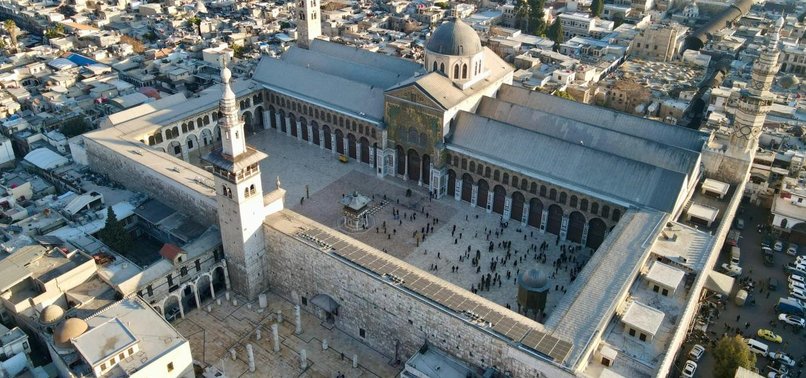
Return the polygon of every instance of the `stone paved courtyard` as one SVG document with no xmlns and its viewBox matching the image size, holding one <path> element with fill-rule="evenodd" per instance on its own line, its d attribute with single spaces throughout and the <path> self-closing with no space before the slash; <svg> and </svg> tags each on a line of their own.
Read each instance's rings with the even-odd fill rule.
<svg viewBox="0 0 806 378">
<path fill-rule="evenodd" d="M 518 273 L 530 268 L 536 268 L 550 277 L 551 286 L 546 311 L 549 315 L 562 297 L 563 289 L 568 286 L 574 269 L 580 270 L 590 257 L 591 250 L 586 247 L 575 253 L 568 252 L 566 261 L 555 271 L 554 262 L 561 256 L 563 243 L 556 244 L 557 237 L 552 234 L 543 234 L 531 227 L 520 228 L 520 222 L 510 221 L 506 228 L 501 229 L 500 216 L 447 197 L 437 200 L 429 200 L 427 189 L 397 178 L 378 179 L 370 166 L 354 162 L 342 163 L 328 151 L 270 130 L 258 133 L 250 137 L 249 144 L 269 154 L 269 158 L 262 164 L 264 188 L 273 188 L 276 176 L 280 176 L 282 187 L 287 190 L 286 207 L 404 260 L 426 271 L 466 289 L 478 288 L 482 276 L 500 274 L 500 282 L 491 284 L 489 290 L 477 291 L 479 295 L 515 310 L 517 293 L 516 278 Z M 372 215 L 369 228 L 362 232 L 348 232 L 341 226 L 342 208 L 339 202 L 342 195 L 357 191 L 374 199 L 370 206 L 378 206 L 384 198 L 389 202 Z M 544 241 L 547 246 L 543 257 L 538 248 L 526 253 L 533 246 L 539 247 Z M 479 250 L 479 266 L 472 266 L 471 261 Z M 498 262 L 495 272 L 491 271 L 491 263 L 496 258 Z M 507 250 L 500 242 L 509 241 L 511 245 Z M 307 184 L 309 197 L 300 201 L 306 194 Z M 393 209 L 397 210 L 399 216 L 393 216 Z M 411 189 L 411 196 L 406 196 L 407 189 Z M 492 240 L 493 250 L 488 250 Z M 565 243 L 568 249 L 573 243 Z M 509 259 L 503 263 L 509 251 Z M 469 259 L 465 257 L 469 248 Z"/>
<path fill-rule="evenodd" d="M 260 309 L 257 302 L 246 302 L 241 296 L 232 296 L 228 302 L 223 294 L 219 296 L 220 304 L 210 299 L 202 308 L 189 311 L 184 319 L 179 319 L 173 322 L 174 327 L 190 342 L 193 359 L 204 367 L 223 372 L 228 377 L 336 377 L 339 372 L 348 377 L 390 377 L 398 375 L 401 368 L 390 365 L 391 357 L 384 356 L 335 328 L 331 330 L 321 325 L 319 319 L 305 311 L 301 312 L 302 334 L 295 334 L 294 309 L 291 303 L 277 296 L 268 294 L 268 309 Z M 271 327 L 275 323 L 279 324 L 279 338 L 281 346 L 279 352 L 274 352 Z M 254 352 L 256 369 L 254 373 L 249 372 L 246 344 L 251 344 Z M 301 369 L 300 352 L 304 349 L 307 356 L 307 368 Z M 358 367 L 353 368 L 352 359 L 353 354 L 358 354 Z M 278 323 L 277 310 L 281 310 L 283 320 Z M 231 358 L 230 349 L 235 349 L 236 359 Z M 260 329 L 261 339 L 256 338 L 256 329 Z M 328 350 L 323 349 L 323 340 L 327 340 Z"/>
</svg>

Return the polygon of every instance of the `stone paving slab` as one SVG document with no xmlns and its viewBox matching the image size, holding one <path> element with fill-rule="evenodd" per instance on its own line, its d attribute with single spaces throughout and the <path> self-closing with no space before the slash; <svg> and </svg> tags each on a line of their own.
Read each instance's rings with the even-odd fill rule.
<svg viewBox="0 0 806 378">
<path fill-rule="evenodd" d="M 213 300 L 208 301 L 202 310 L 194 309 L 186 313 L 186 317 L 173 322 L 174 327 L 190 341 L 193 358 L 207 367 L 212 366 L 223 371 L 229 377 L 334 377 L 340 372 L 349 377 L 390 377 L 398 375 L 401 369 L 390 365 L 391 357 L 385 356 L 369 348 L 335 328 L 331 330 L 322 326 L 319 319 L 305 311 L 301 313 L 303 334 L 294 335 L 295 328 L 292 304 L 273 294 L 269 294 L 269 309 L 262 310 L 253 302 L 250 309 L 245 299 L 239 296 L 233 296 L 238 302 L 237 306 L 221 297 L 223 304 L 219 305 Z M 283 322 L 279 324 L 280 352 L 274 352 L 270 325 L 276 323 L 276 309 L 283 309 Z M 249 373 L 246 349 L 246 343 L 253 346 L 256 369 L 254 373 Z M 307 354 L 308 365 L 305 370 L 301 369 L 299 351 L 304 348 Z M 352 368 L 352 354 L 359 354 L 359 368 Z M 328 339 L 329 349 L 325 351 L 322 347 L 322 339 Z M 231 359 L 229 349 L 236 349 L 236 360 Z M 261 339 L 257 341 L 255 331 L 259 327 L 261 331 Z M 211 312 L 206 312 L 206 305 L 211 305 Z"/>
<path fill-rule="evenodd" d="M 341 163 L 330 152 L 272 131 L 263 131 L 249 137 L 249 144 L 271 155 L 262 168 L 264 187 L 273 188 L 275 176 L 280 175 L 283 187 L 288 191 L 285 207 L 357 239 L 466 289 L 478 286 L 481 275 L 499 273 L 502 277 L 501 286 L 496 285 L 488 291 L 478 291 L 479 295 L 504 306 L 510 305 L 515 311 L 517 291 L 515 279 L 519 271 L 535 267 L 549 276 L 554 272 L 553 262 L 561 255 L 560 246 L 573 243 L 556 243 L 557 237 L 528 226 L 524 227 L 517 220 L 510 220 L 509 225 L 497 238 L 494 233 L 490 237 L 496 247 L 492 253 L 487 252 L 488 242 L 485 230 L 500 230 L 500 215 L 486 211 L 450 197 L 429 200 L 427 188 L 419 186 L 414 182 L 392 177 L 378 178 L 371 166 L 351 160 L 347 163 Z M 377 204 L 385 197 L 390 203 L 372 215 L 369 229 L 363 232 L 350 232 L 341 227 L 342 208 L 339 202 L 342 196 L 356 190 L 374 199 L 372 203 Z M 571 281 L 571 268 L 584 266 L 593 252 L 585 247 L 575 254 L 576 262 L 565 263 L 551 280 L 552 286 L 545 311 L 550 314 L 563 297 L 563 288 L 568 288 Z M 545 241 L 548 245 L 545 263 L 536 261 L 532 252 L 514 267 L 514 259 L 523 257 L 530 246 L 539 245 Z M 500 241 L 510 241 L 512 256 L 506 266 L 499 264 L 495 272 L 491 272 L 489 264 L 492 258 L 504 259 L 507 251 L 497 246 Z M 473 257 L 477 248 L 481 253 L 481 269 L 478 274 L 467 259 L 460 263 L 459 256 L 464 254 L 469 245 Z M 423 229 L 430 221 L 433 230 L 422 238 Z M 392 217 L 392 208 L 399 210 L 400 218 Z M 307 184 L 310 196 L 301 201 Z M 451 266 L 459 266 L 458 272 L 451 272 Z M 433 224 L 433 218 L 439 218 L 439 223 Z M 382 226 L 385 221 L 387 226 L 385 234 Z M 454 224 L 458 230 L 451 235 Z M 411 196 L 406 196 L 407 189 L 411 191 Z M 505 278 L 508 270 L 511 278 Z M 414 212 L 416 219 L 410 219 Z"/>
</svg>

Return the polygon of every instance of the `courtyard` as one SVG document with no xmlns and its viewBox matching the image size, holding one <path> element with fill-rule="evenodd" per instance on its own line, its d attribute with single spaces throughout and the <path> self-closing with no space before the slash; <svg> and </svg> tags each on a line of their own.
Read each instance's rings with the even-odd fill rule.
<svg viewBox="0 0 806 378">
<path fill-rule="evenodd" d="M 499 215 L 451 198 L 431 199 L 427 188 L 398 178 L 378 178 L 370 166 L 350 160 L 346 163 L 340 162 L 337 154 L 272 130 L 259 132 L 249 137 L 248 144 L 270 155 L 261 164 L 264 192 L 273 190 L 278 178 L 286 192 L 286 207 L 403 260 L 461 287 L 472 291 L 503 306 L 517 310 L 517 279 L 519 274 L 534 267 L 548 278 L 549 292 L 545 311 L 547 316 L 555 308 L 569 285 L 594 252 L 590 249 L 570 242 L 558 242 L 557 237 L 512 220 L 503 224 Z M 365 230 L 351 232 L 342 227 L 342 205 L 338 202 L 342 197 L 356 191 L 371 198 L 369 225 Z"/>
</svg>

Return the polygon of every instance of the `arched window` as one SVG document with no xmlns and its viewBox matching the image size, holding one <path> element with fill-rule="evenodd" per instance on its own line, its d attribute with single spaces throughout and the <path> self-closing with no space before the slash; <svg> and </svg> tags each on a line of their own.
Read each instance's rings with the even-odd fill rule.
<svg viewBox="0 0 806 378">
<path fill-rule="evenodd" d="M 487 167 L 485 167 L 484 177 L 485 177 L 489 178 L 491 173 L 491 170 L 489 166 Z"/>
<path fill-rule="evenodd" d="M 540 190 L 540 195 L 541 197 L 545 197 L 546 195 L 547 189 L 545 185 L 541 185 Z"/>
<path fill-rule="evenodd" d="M 440 73 L 441 71 L 444 75 L 445 71 L 444 63 L 441 63 L 440 66 Z"/>
<path fill-rule="evenodd" d="M 188 129 L 189 131 L 193 131 L 195 128 L 194 123 L 193 121 L 189 121 L 188 124 Z"/>
<path fill-rule="evenodd" d="M 470 161 L 469 166 L 469 171 L 474 172 L 475 172 L 475 170 L 476 166 L 474 161 Z"/>
<path fill-rule="evenodd" d="M 534 182 L 532 182 L 529 189 L 530 193 L 535 194 L 537 193 L 537 184 Z"/>
<path fill-rule="evenodd" d="M 509 182 L 509 177 L 508 173 L 503 173 L 502 183 L 504 184 L 508 184 Z"/>
<path fill-rule="evenodd" d="M 567 194 L 565 192 L 561 192 L 559 196 L 559 201 L 561 204 L 565 204 L 567 199 Z"/>
<path fill-rule="evenodd" d="M 468 74 L 468 68 L 467 64 L 463 64 L 462 69 L 462 78 L 465 79 L 467 78 Z"/>
<path fill-rule="evenodd" d="M 549 192 L 549 199 L 554 200 L 558 199 L 557 198 L 557 192 L 553 187 Z"/>
<path fill-rule="evenodd" d="M 438 65 L 437 67 L 437 63 L 435 60 L 433 63 L 433 67 L 432 71 L 437 71 Z"/>
<path fill-rule="evenodd" d="M 599 208 L 599 207 L 598 203 L 594 202 L 591 203 L 590 212 L 594 214 L 598 214 Z"/>
<path fill-rule="evenodd" d="M 589 210 L 588 209 L 588 200 L 583 198 L 580 203 L 580 210 L 585 211 Z"/>
<path fill-rule="evenodd" d="M 248 197 L 250 196 L 250 192 L 248 187 L 245 187 L 244 190 L 244 197 Z"/>
<path fill-rule="evenodd" d="M 477 166 L 476 173 L 479 175 L 483 175 L 483 172 L 484 168 L 482 164 L 478 164 Z"/>
<path fill-rule="evenodd" d="M 459 158 L 458 156 L 454 156 L 453 159 L 453 166 L 457 166 L 458 168 L 459 164 Z"/>
<path fill-rule="evenodd" d="M 499 181 L 500 177 L 500 173 L 499 170 L 496 169 L 494 172 L 493 178 L 495 181 Z"/>
<path fill-rule="evenodd" d="M 462 158 L 461 163 L 461 168 L 465 170 L 467 169 L 467 162 L 466 158 Z"/>
<path fill-rule="evenodd" d="M 458 63 L 456 64 L 455 64 L 453 72 L 453 78 L 455 79 L 459 79 L 459 70 L 460 68 Z"/>
<path fill-rule="evenodd" d="M 183 123 L 181 126 L 182 133 L 186 133 L 188 131 L 188 127 L 187 124 Z"/>
<path fill-rule="evenodd" d="M 781 221 L 780 227 L 782 228 L 786 228 L 786 227 L 788 223 L 788 219 L 784 218 Z"/>
<path fill-rule="evenodd" d="M 520 188 L 524 190 L 527 190 L 528 181 L 524 178 L 522 178 Z"/>
<path fill-rule="evenodd" d="M 519 181 L 518 177 L 513 175 L 512 177 L 511 184 L 513 187 L 518 188 Z"/>
<path fill-rule="evenodd" d="M 610 216 L 610 210 L 609 206 L 605 205 L 603 205 L 601 213 L 602 217 L 606 218 Z"/>
<path fill-rule="evenodd" d="M 613 212 L 612 216 L 612 220 L 617 222 L 618 221 L 620 220 L 621 213 L 619 209 L 614 209 Z"/>
<path fill-rule="evenodd" d="M 575 207 L 577 206 L 578 198 L 574 195 L 573 194 L 570 198 L 570 200 L 569 204 L 571 207 Z"/>
</svg>

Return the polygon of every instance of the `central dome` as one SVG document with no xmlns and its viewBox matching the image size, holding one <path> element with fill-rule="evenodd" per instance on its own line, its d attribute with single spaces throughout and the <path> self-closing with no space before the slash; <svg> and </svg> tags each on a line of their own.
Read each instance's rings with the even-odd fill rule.
<svg viewBox="0 0 806 378">
<path fill-rule="evenodd" d="M 426 49 L 430 51 L 438 54 L 460 56 L 465 56 L 474 55 L 482 51 L 482 46 L 478 35 L 474 29 L 459 19 L 453 19 L 440 25 L 434 32 L 426 45 Z"/>
</svg>

